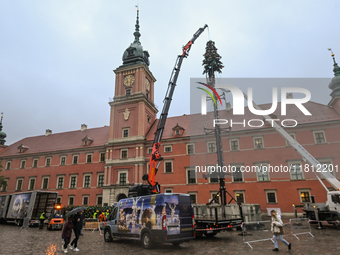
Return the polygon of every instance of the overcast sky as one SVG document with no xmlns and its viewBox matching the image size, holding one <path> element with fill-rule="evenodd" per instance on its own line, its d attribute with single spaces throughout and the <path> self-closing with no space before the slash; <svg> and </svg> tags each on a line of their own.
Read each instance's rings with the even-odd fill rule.
<svg viewBox="0 0 340 255">
<path fill-rule="evenodd" d="M 189 57 L 184 60 L 169 115 L 176 116 L 189 113 L 190 78 L 204 78 L 202 64 L 206 41 L 214 40 L 225 67 L 219 77 L 234 78 L 273 77 L 282 78 L 333 78 L 333 62 L 327 49 L 331 47 L 340 62 L 339 1 L 245 1 L 184 1 L 112 1 L 108 0 L 84 1 L 33 1 L 1 0 L 0 5 L 0 112 L 4 112 L 3 131 L 7 133 L 6 144 L 9 145 L 26 137 L 46 134 L 45 129 L 51 129 L 55 133 L 78 130 L 83 122 L 91 128 L 109 125 L 110 108 L 108 102 L 113 98 L 115 77 L 113 70 L 122 65 L 122 54 L 134 39 L 133 33 L 135 28 L 136 12 L 135 4 L 139 3 L 141 42 L 144 49 L 150 51 L 150 69 L 157 80 L 155 87 L 155 103 L 160 111 L 172 69 L 183 45 L 187 43 L 198 28 L 205 24 L 209 24 L 209 31 L 205 31 L 192 47 Z M 320 84 L 319 93 L 312 93 L 312 101 L 327 104 L 330 100 L 328 84 Z M 257 103 L 269 103 L 264 99 L 258 98 Z"/>
</svg>

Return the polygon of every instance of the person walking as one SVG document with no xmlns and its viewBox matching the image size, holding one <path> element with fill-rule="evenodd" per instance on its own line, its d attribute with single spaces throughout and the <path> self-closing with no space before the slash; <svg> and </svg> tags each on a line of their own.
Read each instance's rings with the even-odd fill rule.
<svg viewBox="0 0 340 255">
<path fill-rule="evenodd" d="M 39 219 L 40 223 L 39 225 L 39 229 L 43 229 L 45 218 L 46 216 L 45 212 L 42 212 Z"/>
<path fill-rule="evenodd" d="M 75 237 L 71 243 L 70 245 L 70 249 L 72 249 L 75 251 L 79 251 L 78 247 L 77 249 L 77 243 L 80 235 L 81 227 L 82 229 L 81 216 L 81 212 L 79 212 L 74 216 L 73 223 L 74 227 L 73 228 L 75 236 Z M 73 248 L 74 246 L 74 249 Z"/>
<path fill-rule="evenodd" d="M 272 210 L 271 213 L 271 231 L 273 234 L 274 243 L 274 247 L 273 251 L 279 251 L 278 247 L 277 236 L 279 236 L 279 239 L 284 243 L 287 245 L 289 250 L 291 249 L 291 243 L 289 243 L 284 239 L 283 238 L 284 231 L 283 227 L 283 223 L 280 216 L 278 214 L 275 210 Z"/>
<path fill-rule="evenodd" d="M 72 229 L 74 228 L 73 224 L 72 219 L 73 218 L 69 217 L 67 222 L 65 224 L 63 228 L 62 234 L 62 238 L 64 241 L 64 245 L 63 243 L 62 250 L 65 252 L 63 253 L 67 253 L 67 247 L 70 242 L 72 233 Z"/>
</svg>

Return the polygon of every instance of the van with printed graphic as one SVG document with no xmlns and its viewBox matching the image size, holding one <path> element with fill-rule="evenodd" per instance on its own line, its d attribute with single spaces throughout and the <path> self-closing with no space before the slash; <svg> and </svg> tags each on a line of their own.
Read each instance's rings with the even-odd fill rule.
<svg viewBox="0 0 340 255">
<path fill-rule="evenodd" d="M 187 194 L 161 193 L 163 194 L 157 194 L 123 199 L 118 202 L 107 219 L 106 225 L 104 229 L 104 239 L 107 243 L 115 238 L 125 239 L 140 240 L 144 248 L 149 249 L 156 243 L 171 243 L 177 247 L 182 243 L 195 238 L 194 229 L 194 220 L 193 209 L 191 203 L 190 196 Z"/>
</svg>

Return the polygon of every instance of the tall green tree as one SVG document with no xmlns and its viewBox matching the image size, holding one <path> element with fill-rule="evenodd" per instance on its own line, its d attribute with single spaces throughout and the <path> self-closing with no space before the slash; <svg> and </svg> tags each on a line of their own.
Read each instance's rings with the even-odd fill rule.
<svg viewBox="0 0 340 255">
<path fill-rule="evenodd" d="M 206 51 L 204 55 L 204 59 L 202 64 L 204 68 L 203 74 L 207 73 L 207 76 L 211 78 L 214 77 L 214 72 L 222 73 L 221 69 L 224 67 L 222 62 L 221 61 L 221 56 L 217 53 L 217 49 L 215 46 L 215 42 L 210 40 L 210 41 L 207 42 L 206 47 Z"/>
</svg>

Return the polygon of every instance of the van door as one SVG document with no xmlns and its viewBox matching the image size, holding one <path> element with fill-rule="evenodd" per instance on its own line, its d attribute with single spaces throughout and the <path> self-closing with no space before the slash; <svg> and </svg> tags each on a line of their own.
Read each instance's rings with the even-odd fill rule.
<svg viewBox="0 0 340 255">
<path fill-rule="evenodd" d="M 194 236 L 193 221 L 193 217 L 192 219 L 193 213 L 193 209 L 191 205 L 191 203 L 190 196 L 180 195 L 178 196 L 179 204 L 178 204 L 180 223 L 180 233 L 182 237 L 190 237 Z"/>
<path fill-rule="evenodd" d="M 111 233 L 112 237 L 113 237 L 117 236 L 118 232 L 118 206 L 116 206 L 113 210 L 111 214 L 109 219 L 110 219 L 109 223 L 111 231 Z"/>
</svg>

